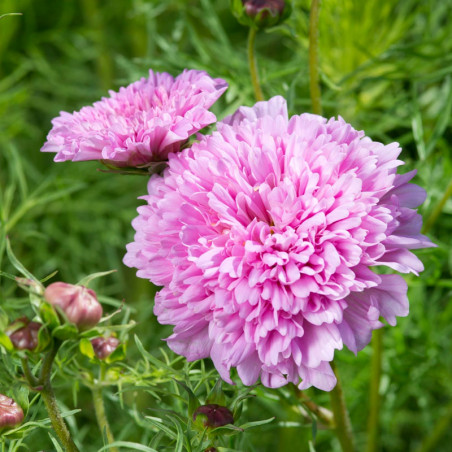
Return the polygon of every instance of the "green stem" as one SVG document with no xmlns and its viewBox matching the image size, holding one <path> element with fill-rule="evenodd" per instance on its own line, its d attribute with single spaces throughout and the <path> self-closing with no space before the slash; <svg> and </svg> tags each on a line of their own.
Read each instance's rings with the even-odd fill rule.
<svg viewBox="0 0 452 452">
<path fill-rule="evenodd" d="M 93 400 L 96 418 L 99 427 L 103 436 L 104 430 L 107 438 L 108 444 L 114 443 L 114 438 L 106 414 L 105 407 L 102 395 L 102 382 L 104 378 L 104 367 L 105 366 L 101 365 L 99 381 L 97 386 L 92 388 Z M 112 452 L 119 452 L 119 449 L 115 447 L 111 447 L 109 450 Z"/>
<path fill-rule="evenodd" d="M 314 414 L 323 425 L 329 428 L 334 428 L 334 418 L 333 413 L 329 410 L 323 407 L 318 405 L 309 398 L 304 392 L 300 390 L 295 386 L 294 388 L 296 397 L 302 402 L 302 404 L 306 406 L 310 412 Z"/>
<path fill-rule="evenodd" d="M 68 429 L 58 407 L 51 383 L 52 367 L 56 355 L 61 343 L 55 341 L 50 350 L 44 358 L 41 373 L 40 382 L 42 386 L 41 394 L 50 418 L 52 426 L 66 451 L 69 452 L 79 452 L 79 450 L 72 439 Z"/>
<path fill-rule="evenodd" d="M 321 98 L 321 94 L 319 80 L 319 32 L 318 28 L 319 20 L 320 0 L 312 0 L 311 5 L 309 25 L 309 66 L 310 88 L 310 94 L 313 114 L 322 115 Z"/>
<path fill-rule="evenodd" d="M 334 415 L 335 425 L 335 432 L 339 440 L 343 452 L 354 452 L 354 444 L 351 424 L 346 405 L 343 390 L 337 369 L 335 364 L 331 361 L 331 366 L 337 378 L 337 383 L 334 389 L 330 393 L 332 409 Z"/>
<path fill-rule="evenodd" d="M 438 204 L 435 208 L 430 216 L 425 223 L 423 229 L 423 233 L 427 233 L 432 227 L 435 223 L 437 219 L 440 215 L 447 201 L 452 195 L 452 179 L 448 185 L 445 191 L 443 196 Z"/>
<path fill-rule="evenodd" d="M 372 353 L 371 370 L 370 395 L 370 401 L 367 433 L 367 445 L 366 452 L 376 452 L 378 447 L 379 434 L 379 420 L 380 400 L 380 396 L 379 392 L 382 366 L 382 329 L 374 331 L 372 341 L 373 355 Z"/>
<path fill-rule="evenodd" d="M 436 446 L 442 437 L 450 428 L 452 420 L 452 401 L 448 406 L 444 415 L 440 417 L 433 430 L 429 436 L 425 439 L 421 446 L 418 450 L 418 452 L 433 452 L 439 450 Z"/>
<path fill-rule="evenodd" d="M 249 31 L 248 40 L 248 60 L 250 73 L 256 101 L 263 101 L 264 99 L 259 80 L 257 64 L 255 53 L 255 40 L 257 32 L 257 29 L 250 27 Z"/>
<path fill-rule="evenodd" d="M 40 383 L 40 380 L 34 376 L 29 367 L 28 362 L 28 358 L 22 358 L 21 360 L 25 378 L 31 387 L 34 388 L 38 387 Z"/>
</svg>

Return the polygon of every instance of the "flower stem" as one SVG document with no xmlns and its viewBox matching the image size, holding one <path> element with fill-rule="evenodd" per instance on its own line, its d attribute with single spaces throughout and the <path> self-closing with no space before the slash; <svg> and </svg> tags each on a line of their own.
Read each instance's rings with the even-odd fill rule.
<svg viewBox="0 0 452 452">
<path fill-rule="evenodd" d="M 425 439 L 420 447 L 417 452 L 433 452 L 440 449 L 437 448 L 438 443 L 443 436 L 450 428 L 451 423 L 452 419 L 452 401 L 447 407 L 444 415 L 438 419 L 438 421 L 432 431 L 430 435 Z"/>
<path fill-rule="evenodd" d="M 376 452 L 378 447 L 378 441 L 380 398 L 379 390 L 380 386 L 382 359 L 382 330 L 378 329 L 373 332 L 372 343 L 373 352 L 372 356 L 371 367 L 370 400 L 367 434 L 367 445 L 366 452 Z"/>
<path fill-rule="evenodd" d="M 296 396 L 309 411 L 314 414 L 323 425 L 329 428 L 333 428 L 334 424 L 334 418 L 333 413 L 329 410 L 323 407 L 318 405 L 309 398 L 304 392 L 300 390 L 295 386 L 295 394 Z"/>
<path fill-rule="evenodd" d="M 335 426 L 335 432 L 339 440 L 343 452 L 354 452 L 354 444 L 351 424 L 346 405 L 343 391 L 337 368 L 333 361 L 331 362 L 331 366 L 337 378 L 337 383 L 334 389 L 330 393 L 332 409 L 334 414 Z"/>
<path fill-rule="evenodd" d="M 319 80 L 319 33 L 318 26 L 319 22 L 320 0 L 312 0 L 311 5 L 309 24 L 309 66 L 310 88 L 310 94 L 313 114 L 322 115 L 321 98 L 321 94 Z"/>
<path fill-rule="evenodd" d="M 40 382 L 42 386 L 41 394 L 50 418 L 52 426 L 61 442 L 67 452 L 79 452 L 79 451 L 72 438 L 58 407 L 51 383 L 52 366 L 58 350 L 61 344 L 58 342 L 54 342 L 50 350 L 44 358 L 41 370 Z"/>
<path fill-rule="evenodd" d="M 23 371 L 24 371 L 24 375 L 29 384 L 32 388 L 36 388 L 40 384 L 40 380 L 34 376 L 29 367 L 28 362 L 28 358 L 26 357 L 21 359 Z"/>
<path fill-rule="evenodd" d="M 257 28 L 250 27 L 248 37 L 248 60 L 251 78 L 252 83 L 256 100 L 257 101 L 263 101 L 264 99 L 259 80 L 257 64 L 255 53 L 255 40 L 257 32 Z"/>
<path fill-rule="evenodd" d="M 423 233 L 427 233 L 433 226 L 440 215 L 447 201 L 452 195 L 452 179 L 448 185 L 445 191 L 443 196 L 440 201 L 435 208 L 430 216 L 425 223 L 423 229 Z"/>
<path fill-rule="evenodd" d="M 92 388 L 93 401 L 94 405 L 95 413 L 97 422 L 102 434 L 105 432 L 107 438 L 108 444 L 114 443 L 114 438 L 106 414 L 105 407 L 102 395 L 102 383 L 104 375 L 104 367 L 101 365 L 99 381 L 97 386 Z M 115 447 L 111 447 L 109 450 L 112 452 L 119 452 L 119 449 Z"/>
</svg>

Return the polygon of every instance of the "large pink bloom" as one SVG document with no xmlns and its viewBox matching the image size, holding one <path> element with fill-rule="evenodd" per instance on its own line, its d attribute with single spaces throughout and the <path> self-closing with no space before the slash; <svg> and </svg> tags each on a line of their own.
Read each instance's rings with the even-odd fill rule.
<svg viewBox="0 0 452 452">
<path fill-rule="evenodd" d="M 169 152 L 177 152 L 188 137 L 204 127 L 216 121 L 216 116 L 207 110 L 228 87 L 223 79 L 212 79 L 204 71 L 186 70 L 175 79 L 168 73 L 155 73 L 150 69 L 149 76 L 120 89 L 119 92 L 109 91 L 110 96 L 71 114 L 64 112 L 52 120 L 53 127 L 49 133 L 46 142 L 41 150 L 45 152 L 56 152 L 55 162 L 67 161 L 105 160 L 118 166 L 139 166 L 166 160 Z"/>
<path fill-rule="evenodd" d="M 124 262 L 139 269 L 137 275 L 164 287 L 156 296 L 155 312 L 161 323 L 174 325 L 174 332 L 167 340 L 172 350 L 193 360 L 210 356 L 223 379 L 230 382 L 229 370 L 236 366 L 240 379 L 249 386 L 260 378 L 264 386 L 277 387 L 293 381 L 302 389 L 312 385 L 323 390 L 331 390 L 337 382 L 329 364 L 336 350 L 345 345 L 355 353 L 369 342 L 372 330 L 381 327 L 380 316 L 393 326 L 397 316 L 408 315 L 407 285 L 401 276 L 374 273 L 369 267 L 386 266 L 403 273 L 423 271 L 422 262 L 407 249 L 433 246 L 420 232 L 421 218 L 413 208 L 422 203 L 425 195 L 420 187 L 408 183 L 415 173 L 396 174 L 400 149 L 395 142 L 387 146 L 370 140 L 341 119 L 326 119 L 308 113 L 288 119 L 284 98 L 277 97 L 250 108 L 243 107 L 218 126 L 219 130 L 181 153 L 170 156 L 169 167 L 163 177 L 150 178 L 147 205 L 139 207 L 139 216 L 132 222 L 136 231 L 135 242 L 130 244 Z"/>
</svg>

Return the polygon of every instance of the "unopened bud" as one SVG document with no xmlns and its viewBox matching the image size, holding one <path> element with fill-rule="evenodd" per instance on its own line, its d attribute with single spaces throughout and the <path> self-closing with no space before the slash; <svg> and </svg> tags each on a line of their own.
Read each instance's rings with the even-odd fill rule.
<svg viewBox="0 0 452 452">
<path fill-rule="evenodd" d="M 222 406 L 215 404 L 206 404 L 198 407 L 193 414 L 193 420 L 195 421 L 198 415 L 205 415 L 204 426 L 214 428 L 220 427 L 229 424 L 233 424 L 234 421 L 232 413 L 227 407 Z"/>
<path fill-rule="evenodd" d="M 38 345 L 38 334 L 42 324 L 37 322 L 31 321 L 26 317 L 21 317 L 12 323 L 7 329 L 7 333 L 12 343 L 16 349 L 21 350 L 28 350 L 33 351 Z"/>
<path fill-rule="evenodd" d="M 210 447 L 204 450 L 206 451 L 203 452 L 218 452 L 218 450 L 214 447 Z"/>
<path fill-rule="evenodd" d="M 119 345 L 120 341 L 115 337 L 111 336 L 107 338 L 103 337 L 98 337 L 91 340 L 91 344 L 92 344 L 95 355 L 101 360 L 105 359 L 113 353 Z"/>
<path fill-rule="evenodd" d="M 42 295 L 43 287 L 40 283 L 30 278 L 16 277 L 15 279 L 18 286 L 27 291 L 30 292 Z"/>
<path fill-rule="evenodd" d="M 102 316 L 102 307 L 98 301 L 94 291 L 83 286 L 74 285 L 61 282 L 56 282 L 51 284 L 45 289 L 44 296 L 47 301 L 52 305 L 61 309 L 69 321 L 77 325 L 79 329 L 88 329 L 96 325 L 100 320 Z"/>
<path fill-rule="evenodd" d="M 12 399 L 0 393 L 0 432 L 4 429 L 13 427 L 21 423 L 24 418 L 24 414 L 22 408 Z"/>
<path fill-rule="evenodd" d="M 250 16 L 253 17 L 257 16 L 259 13 L 263 13 L 263 18 L 269 15 L 274 16 L 280 15 L 283 13 L 285 6 L 285 0 L 242 0 L 243 5 L 244 3 L 246 13 Z"/>
<path fill-rule="evenodd" d="M 282 0 L 232 0 L 232 6 L 234 15 L 236 16 L 240 23 L 256 28 L 266 28 L 274 26 L 286 19 L 291 14 L 291 7 L 290 2 Z"/>
</svg>

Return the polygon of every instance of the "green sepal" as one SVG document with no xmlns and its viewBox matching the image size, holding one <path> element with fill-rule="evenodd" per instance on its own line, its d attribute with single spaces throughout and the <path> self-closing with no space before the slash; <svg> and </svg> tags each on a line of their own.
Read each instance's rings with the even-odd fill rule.
<svg viewBox="0 0 452 452">
<path fill-rule="evenodd" d="M 49 332 L 45 326 L 46 325 L 42 325 L 38 332 L 38 343 L 37 347 L 31 352 L 35 353 L 39 353 L 47 349 L 48 345 L 50 344 L 51 338 Z"/>
<path fill-rule="evenodd" d="M 264 29 L 273 27 L 285 21 L 292 13 L 292 2 L 288 0 L 285 3 L 282 13 L 272 14 L 272 9 L 264 6 L 260 12 L 253 17 L 246 13 L 246 8 L 242 1 L 243 0 L 230 0 L 230 5 L 232 13 L 237 19 L 240 24 L 257 29 Z"/>
<path fill-rule="evenodd" d="M 70 323 L 66 323 L 57 327 L 52 330 L 52 335 L 56 338 L 63 341 L 68 340 L 72 340 L 78 338 L 79 334 L 79 332 L 75 324 Z"/>
<path fill-rule="evenodd" d="M 43 323 L 47 325 L 50 330 L 52 330 L 60 326 L 61 324 L 59 317 L 57 313 L 51 304 L 45 301 L 41 301 L 39 308 L 39 315 Z"/>
<path fill-rule="evenodd" d="M 208 396 L 205 404 L 214 404 L 222 406 L 226 406 L 226 398 L 224 393 L 222 390 L 222 380 L 218 379 L 216 383 L 213 387 Z"/>
<path fill-rule="evenodd" d="M 85 356 L 91 359 L 95 359 L 96 357 L 93 347 L 90 340 L 86 338 L 82 338 L 79 343 L 79 348 L 81 353 Z"/>
<path fill-rule="evenodd" d="M 11 352 L 14 351 L 14 347 L 8 335 L 6 334 L 2 331 L 0 331 L 0 346 L 4 347 L 7 352 Z"/>
<path fill-rule="evenodd" d="M 174 379 L 175 382 L 187 392 L 189 398 L 188 403 L 188 414 L 190 419 L 192 420 L 193 418 L 193 414 L 195 411 L 200 405 L 200 403 L 198 399 L 190 388 L 184 383 L 178 380 Z"/>
<path fill-rule="evenodd" d="M 116 349 L 103 361 L 110 365 L 111 363 L 124 360 L 124 359 L 126 355 L 126 344 L 124 343 L 120 343 Z"/>
</svg>

